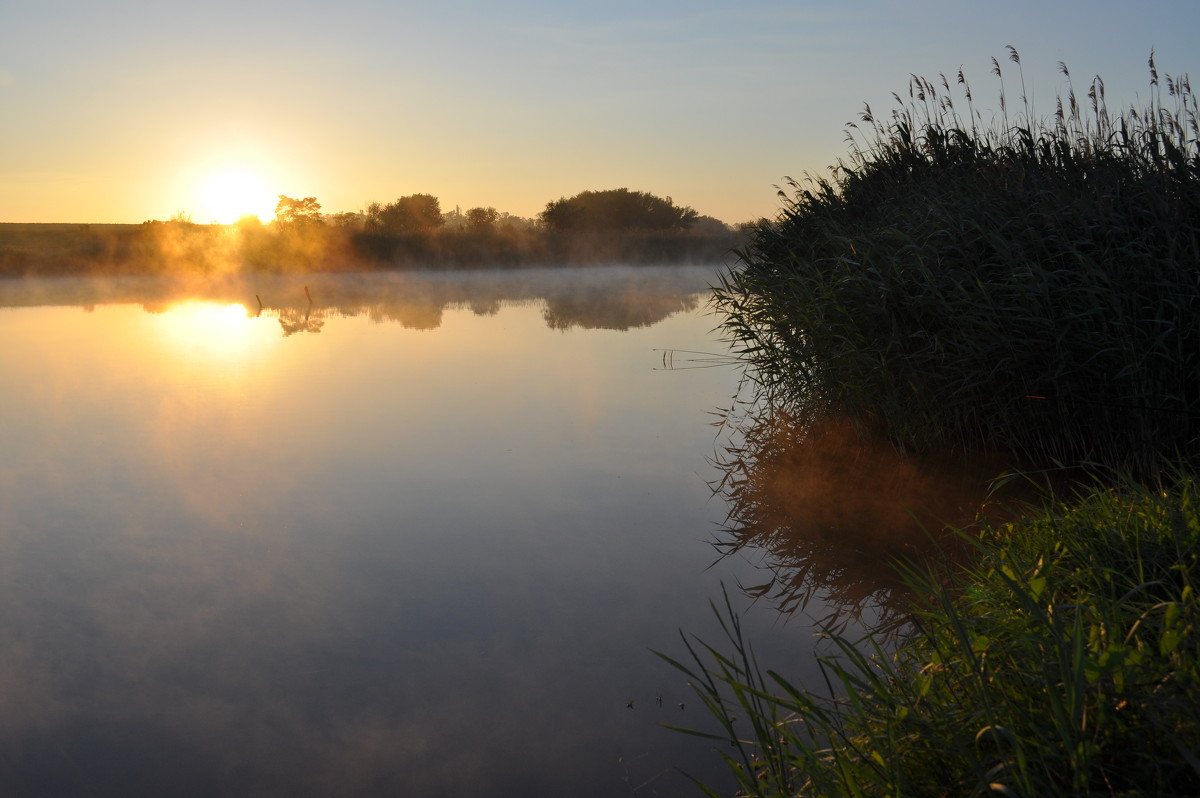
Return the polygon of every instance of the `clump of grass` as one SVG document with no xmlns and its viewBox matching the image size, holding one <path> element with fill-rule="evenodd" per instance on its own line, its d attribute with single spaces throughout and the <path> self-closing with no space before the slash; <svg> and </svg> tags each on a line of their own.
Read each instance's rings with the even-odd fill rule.
<svg viewBox="0 0 1200 798">
<path fill-rule="evenodd" d="M 865 108 L 860 125 L 850 127 L 850 153 L 826 178 L 791 181 L 779 218 L 757 224 L 736 268 L 714 290 L 724 327 L 770 401 L 812 415 L 833 408 L 909 449 L 998 449 L 1041 460 L 1099 461 L 1145 471 L 1176 455 L 1197 453 L 1200 428 L 1200 114 L 1189 79 L 1159 74 L 1151 54 L 1149 103 L 1114 114 L 1107 107 L 1103 80 L 1094 77 L 1083 100 L 1070 87 L 1049 119 L 1037 120 L 1027 102 L 1011 112 L 1004 96 L 1001 64 L 993 58 L 993 73 L 1001 79 L 1000 114 L 985 122 L 963 73 L 933 81 L 912 76 L 907 97 L 886 119 Z M 1010 60 L 1020 69 L 1020 56 L 1010 48 Z"/>
<path fill-rule="evenodd" d="M 699 697 L 720 723 L 723 734 L 713 734 L 744 795 L 883 796 L 1200 795 L 1200 560 L 1200 484 L 1182 478 L 1170 488 L 1099 488 L 1070 504 L 1053 502 L 1042 514 L 981 532 L 974 539 L 978 560 L 948 575 L 913 568 L 907 575 L 916 594 L 910 625 L 897 639 L 876 634 L 860 642 L 833 635 L 836 653 L 820 657 L 829 692 L 825 697 L 793 684 L 777 671 L 760 669 L 729 604 L 719 613 L 733 653 L 685 639 L 693 664 L 666 659 L 689 676 Z"/>
</svg>

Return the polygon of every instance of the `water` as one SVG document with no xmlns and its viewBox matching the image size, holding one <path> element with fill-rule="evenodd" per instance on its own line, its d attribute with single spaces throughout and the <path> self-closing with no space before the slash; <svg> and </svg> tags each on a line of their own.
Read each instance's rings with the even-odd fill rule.
<svg viewBox="0 0 1200 798">
<path fill-rule="evenodd" d="M 716 639 L 709 603 L 725 585 L 762 580 L 739 557 L 718 561 L 710 543 L 729 509 L 706 484 L 719 476 L 711 460 L 720 443 L 711 422 L 738 389 L 733 367 L 663 369 L 663 349 L 721 352 L 705 297 L 713 268 L 606 268 L 482 273 L 235 278 L 190 285 L 153 279 L 36 281 L 0 283 L 0 370 L 5 380 L 0 414 L 0 795 L 358 795 L 587 796 L 696 794 L 675 766 L 720 787 L 728 784 L 710 745 L 659 724 L 707 725 L 685 680 L 649 650 L 684 656 L 677 629 Z M 795 674 L 807 673 L 808 629 L 757 609 L 747 619 L 760 652 L 785 656 Z"/>
</svg>

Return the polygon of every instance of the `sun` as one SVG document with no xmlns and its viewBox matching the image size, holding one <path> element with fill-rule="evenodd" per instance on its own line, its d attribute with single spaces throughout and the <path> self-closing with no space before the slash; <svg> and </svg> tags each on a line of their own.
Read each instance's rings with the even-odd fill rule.
<svg viewBox="0 0 1200 798">
<path fill-rule="evenodd" d="M 210 173 L 202 182 L 199 198 L 200 207 L 194 217 L 194 221 L 205 223 L 232 224 L 244 216 L 253 215 L 265 222 L 272 218 L 277 198 L 267 188 L 264 180 L 252 172 L 241 170 L 226 170 Z"/>
</svg>

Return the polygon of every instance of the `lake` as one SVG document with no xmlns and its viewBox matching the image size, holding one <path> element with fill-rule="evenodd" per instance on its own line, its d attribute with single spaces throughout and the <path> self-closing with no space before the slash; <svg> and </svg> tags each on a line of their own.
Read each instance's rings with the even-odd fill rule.
<svg viewBox="0 0 1200 798">
<path fill-rule="evenodd" d="M 686 680 L 650 651 L 684 657 L 679 630 L 718 640 L 710 604 L 727 584 L 738 607 L 749 604 L 735 586 L 764 581 L 752 557 L 719 558 L 712 544 L 730 509 L 711 489 L 723 440 L 713 423 L 738 390 L 740 370 L 687 352 L 723 353 L 706 300 L 716 267 L 605 268 L 487 272 L 232 277 L 191 283 L 148 278 L 0 282 L 0 362 L 5 384 L 0 414 L 0 795 L 199 796 L 455 795 L 588 796 L 698 794 L 677 767 L 719 787 L 729 786 L 710 743 L 661 728 L 662 723 L 708 727 Z M 812 631 L 799 617 L 787 623 L 761 602 L 745 616 L 757 649 L 795 676 L 809 672 Z"/>
</svg>

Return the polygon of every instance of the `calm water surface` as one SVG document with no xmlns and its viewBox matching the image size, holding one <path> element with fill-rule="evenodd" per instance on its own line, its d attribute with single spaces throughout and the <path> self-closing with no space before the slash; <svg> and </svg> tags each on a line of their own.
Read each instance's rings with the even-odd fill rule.
<svg viewBox="0 0 1200 798">
<path fill-rule="evenodd" d="M 714 268 L 610 269 L 254 279 L 185 286 L 155 280 L 10 282 L 0 285 L 0 374 L 0 774 L 0 795 L 322 795 L 587 796 L 694 794 L 674 765 L 719 786 L 726 782 L 707 743 L 660 728 L 660 722 L 705 725 L 686 683 L 648 650 L 683 656 L 677 629 L 716 637 L 708 603 L 728 584 L 758 576 L 737 557 L 716 563 L 711 541 L 729 509 L 705 484 L 715 478 L 713 411 L 728 406 L 739 379 L 736 368 L 663 369 L 662 349 L 719 351 L 704 294 Z M 747 619 L 761 651 L 775 646 L 801 664 L 809 630 L 756 609 Z"/>
</svg>

